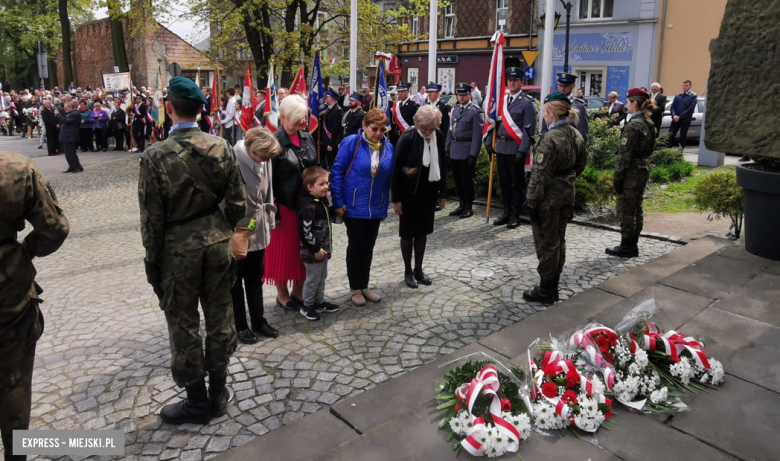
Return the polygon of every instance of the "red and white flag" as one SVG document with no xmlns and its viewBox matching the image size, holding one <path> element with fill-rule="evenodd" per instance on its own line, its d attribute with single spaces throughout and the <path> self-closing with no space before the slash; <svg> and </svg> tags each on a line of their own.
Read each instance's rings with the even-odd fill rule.
<svg viewBox="0 0 780 461">
<path fill-rule="evenodd" d="M 304 75 L 304 67 L 301 65 L 297 74 L 291 86 L 290 90 L 290 94 L 298 94 L 305 99 L 309 98 L 308 97 L 307 81 Z"/>
<path fill-rule="evenodd" d="M 485 109 L 486 118 L 483 130 L 483 139 L 486 138 L 491 129 L 497 129 L 496 123 L 502 115 L 505 103 L 505 88 L 503 55 L 504 37 L 503 32 L 499 31 L 494 34 L 491 40 L 495 45 L 491 63 L 488 81 L 487 93 L 485 97 Z"/>
<path fill-rule="evenodd" d="M 245 132 L 253 127 L 254 116 L 256 107 L 251 74 L 251 64 L 247 64 L 247 68 L 242 96 L 242 101 L 241 116 L 239 125 Z"/>
<path fill-rule="evenodd" d="M 266 92 L 266 98 L 263 111 L 265 118 L 265 126 L 272 132 L 277 131 L 279 124 L 279 115 L 278 104 L 274 79 L 274 67 L 272 62 L 269 68 L 268 80 Z"/>
</svg>

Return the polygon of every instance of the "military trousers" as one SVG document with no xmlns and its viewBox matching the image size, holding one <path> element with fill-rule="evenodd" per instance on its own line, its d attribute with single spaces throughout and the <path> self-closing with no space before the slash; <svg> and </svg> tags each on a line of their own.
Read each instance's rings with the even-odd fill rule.
<svg viewBox="0 0 780 461">
<path fill-rule="evenodd" d="M 25 460 L 26 456 L 13 456 L 12 439 L 12 430 L 25 430 L 29 429 L 31 406 L 31 388 L 35 354 L 36 341 L 24 343 L 11 342 L 3 344 L 0 348 L 0 429 L 5 453 L 5 460 Z"/>
<path fill-rule="evenodd" d="M 540 208 L 540 224 L 532 223 L 532 230 L 536 252 L 539 262 L 537 271 L 543 280 L 552 281 L 561 274 L 565 263 L 566 253 L 566 243 L 565 239 L 566 227 L 573 217 L 573 205 L 567 205 L 562 207 Z"/>
<path fill-rule="evenodd" d="M 522 207 L 526 200 L 526 189 L 524 164 L 516 164 L 516 155 L 511 155 L 496 153 L 496 160 L 503 203 L 506 211 L 510 209 L 516 217 L 520 214 Z"/>
<path fill-rule="evenodd" d="M 475 182 L 474 184 L 475 167 L 470 166 L 468 159 L 461 160 L 451 159 L 453 175 L 459 198 L 462 203 L 473 203 L 475 196 Z"/>
<path fill-rule="evenodd" d="M 618 195 L 617 200 L 617 210 L 621 220 L 620 224 L 621 234 L 622 238 L 630 240 L 638 237 L 643 229 L 643 198 L 647 183 L 649 174 L 649 170 L 643 169 L 633 169 L 626 172 L 623 183 L 624 187 L 622 194 Z"/>
<path fill-rule="evenodd" d="M 164 294 L 159 306 L 165 313 L 169 331 L 172 375 L 177 385 L 184 387 L 204 378 L 207 374 L 224 375 L 231 356 L 236 350 L 237 342 L 231 291 L 236 278 L 236 263 L 227 240 L 188 252 L 173 249 L 164 249 L 162 264 Z M 198 308 L 199 301 L 202 308 L 205 322 L 205 353 L 202 339 L 199 333 L 200 319 Z"/>
</svg>

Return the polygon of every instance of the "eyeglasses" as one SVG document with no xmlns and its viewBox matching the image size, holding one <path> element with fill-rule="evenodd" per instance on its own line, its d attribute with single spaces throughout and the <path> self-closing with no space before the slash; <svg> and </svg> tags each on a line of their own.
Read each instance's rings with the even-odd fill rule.
<svg viewBox="0 0 780 461">
<path fill-rule="evenodd" d="M 384 133 L 388 130 L 387 129 L 386 127 L 374 128 L 376 127 L 369 127 L 369 128 L 372 132 L 379 133 Z"/>
</svg>

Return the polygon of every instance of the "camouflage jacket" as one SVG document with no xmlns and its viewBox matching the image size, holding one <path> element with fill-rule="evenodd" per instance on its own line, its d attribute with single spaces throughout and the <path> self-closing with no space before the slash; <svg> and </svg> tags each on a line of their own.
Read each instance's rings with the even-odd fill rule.
<svg viewBox="0 0 780 461">
<path fill-rule="evenodd" d="M 528 207 L 541 210 L 574 204 L 575 178 L 584 171 L 587 161 L 587 153 L 582 135 L 567 122 L 558 125 L 543 134 L 536 148 L 532 171 L 527 190 Z"/>
<path fill-rule="evenodd" d="M 188 251 L 204 247 L 230 238 L 238 221 L 245 216 L 245 192 L 240 169 L 232 148 L 224 139 L 205 133 L 196 128 L 175 129 L 166 140 L 151 146 L 141 155 L 138 192 L 141 220 L 142 241 L 146 251 L 146 260 L 151 262 L 160 261 L 163 254 L 175 251 Z M 212 184 L 214 191 L 195 176 L 185 162 L 178 156 L 176 143 L 180 144 L 198 164 Z M 222 213 L 218 205 L 224 200 L 225 205 Z"/>
<path fill-rule="evenodd" d="M 615 183 L 621 183 L 627 171 L 634 169 L 640 169 L 649 170 L 649 166 L 647 160 L 655 149 L 656 139 L 656 133 L 654 124 L 644 113 L 638 113 L 629 120 L 625 125 L 622 132 L 619 144 L 618 153 L 618 162 L 615 173 Z"/>
<path fill-rule="evenodd" d="M 69 224 L 58 205 L 54 192 L 34 163 L 25 156 L 9 153 L 0 153 L 0 240 L 0 336 L 3 342 L 24 342 L 37 340 L 43 329 L 37 302 L 29 302 L 37 299 L 41 291 L 34 282 L 36 272 L 32 262 L 32 258 L 46 256 L 58 250 L 69 233 Z M 25 220 L 32 224 L 33 229 L 22 242 L 17 242 L 17 233 L 25 228 Z"/>
</svg>

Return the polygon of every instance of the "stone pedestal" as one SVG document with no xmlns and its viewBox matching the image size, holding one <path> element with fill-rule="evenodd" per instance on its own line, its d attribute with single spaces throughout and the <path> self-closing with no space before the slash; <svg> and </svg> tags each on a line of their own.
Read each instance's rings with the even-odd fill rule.
<svg viewBox="0 0 780 461">
<path fill-rule="evenodd" d="M 713 151 L 707 148 L 705 144 L 706 111 L 705 114 L 705 123 L 702 124 L 699 142 L 698 165 L 708 167 L 716 167 L 724 165 L 725 157 L 725 153 Z M 705 107 L 708 99 L 705 96 Z"/>
</svg>

